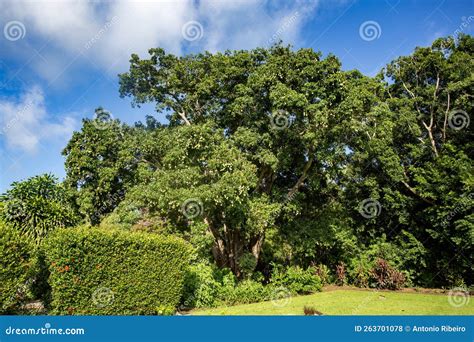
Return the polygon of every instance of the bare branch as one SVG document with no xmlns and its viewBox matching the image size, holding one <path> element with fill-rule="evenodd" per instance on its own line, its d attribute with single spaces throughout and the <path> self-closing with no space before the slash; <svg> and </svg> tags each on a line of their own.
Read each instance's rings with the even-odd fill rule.
<svg viewBox="0 0 474 342">
<path fill-rule="evenodd" d="M 191 125 L 190 121 L 187 118 L 184 111 L 181 111 L 177 112 L 178 114 L 182 119 L 185 123 L 187 125 Z"/>
<path fill-rule="evenodd" d="M 446 129 L 447 125 L 448 115 L 450 108 L 450 94 L 448 91 L 447 98 L 447 108 L 446 108 L 444 121 L 443 128 L 442 133 L 443 131 L 443 142 L 445 142 L 446 138 Z"/>
<path fill-rule="evenodd" d="M 314 160 L 315 159 L 311 156 L 308 160 L 304 167 L 301 175 L 296 183 L 290 190 L 287 195 L 287 198 L 291 199 L 298 190 L 301 185 L 307 177 L 308 176 L 308 172 Z"/>
<path fill-rule="evenodd" d="M 431 200 L 421 196 L 418 192 L 405 181 L 401 181 L 404 186 L 414 195 L 425 202 L 431 205 L 435 205 L 434 201 Z M 406 174 L 405 170 L 403 171 L 406 178 L 408 179 L 408 175 Z"/>
</svg>

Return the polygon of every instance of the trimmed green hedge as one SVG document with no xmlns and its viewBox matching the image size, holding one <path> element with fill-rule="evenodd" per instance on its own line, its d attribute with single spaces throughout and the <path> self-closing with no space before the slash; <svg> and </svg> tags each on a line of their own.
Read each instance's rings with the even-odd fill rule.
<svg viewBox="0 0 474 342">
<path fill-rule="evenodd" d="M 28 281 L 31 277 L 32 268 L 34 263 L 33 255 L 34 251 L 34 245 L 27 237 L 23 236 L 15 229 L 1 222 L 0 223 L 0 313 L 15 313 L 27 296 L 29 290 Z"/>
<path fill-rule="evenodd" d="M 87 314 L 134 315 L 172 314 L 178 304 L 182 294 L 185 268 L 187 267 L 191 248 L 185 241 L 174 237 L 168 237 L 151 234 L 94 228 L 76 228 L 72 229 L 61 229 L 52 233 L 43 243 L 43 248 L 50 273 L 49 281 L 52 291 L 51 314 Z"/>
</svg>

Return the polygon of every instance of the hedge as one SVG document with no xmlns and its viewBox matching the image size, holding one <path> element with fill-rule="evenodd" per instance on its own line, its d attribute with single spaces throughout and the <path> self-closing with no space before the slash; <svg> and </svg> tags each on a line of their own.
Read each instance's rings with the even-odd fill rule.
<svg viewBox="0 0 474 342">
<path fill-rule="evenodd" d="M 191 248 L 185 241 L 175 237 L 167 237 L 152 234 L 95 228 L 74 228 L 72 229 L 60 229 L 52 233 L 43 243 L 43 248 L 50 273 L 49 282 L 52 289 L 51 313 L 63 315 L 69 314 L 76 315 L 140 315 L 169 314 L 175 311 L 182 294 L 185 269 L 187 267 Z"/>
<path fill-rule="evenodd" d="M 0 222 L 0 314 L 12 314 L 17 310 L 26 298 L 29 289 L 28 282 L 32 275 L 34 247 L 33 243 L 27 238 L 21 235 L 20 232 L 4 223 Z"/>
</svg>

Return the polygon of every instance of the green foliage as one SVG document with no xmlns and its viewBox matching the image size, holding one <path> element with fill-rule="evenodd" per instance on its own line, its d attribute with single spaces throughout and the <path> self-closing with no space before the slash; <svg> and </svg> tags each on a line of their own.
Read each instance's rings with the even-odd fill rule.
<svg viewBox="0 0 474 342">
<path fill-rule="evenodd" d="M 152 117 L 132 128 L 114 121 L 105 129 L 94 121 L 86 122 L 65 150 L 67 158 L 68 182 L 77 192 L 77 202 L 82 211 L 93 223 L 102 217 L 97 208 L 108 214 L 119 205 L 114 224 L 138 226 L 180 235 L 200 246 L 200 258 L 207 259 L 212 254 L 218 266 L 230 268 L 240 278 L 246 278 L 254 271 L 262 271 L 268 279 L 270 261 L 308 266 L 321 263 L 335 268 L 341 261 L 353 269 L 351 260 L 385 234 L 387 242 L 424 256 L 401 261 L 397 266 L 409 271 L 408 277 L 417 285 L 433 281 L 443 285 L 462 281 L 472 284 L 472 263 L 461 255 L 472 255 L 473 218 L 470 214 L 474 181 L 472 177 L 472 126 L 453 127 L 452 111 L 466 115 L 473 111 L 473 37 L 461 34 L 456 40 L 449 38 L 436 40 L 431 47 L 416 49 L 412 55 L 397 58 L 372 79 L 356 71 L 341 71 L 339 59 L 306 49 L 295 50 L 281 45 L 251 50 L 176 56 L 159 48 L 151 49 L 144 60 L 132 54 L 129 71 L 120 76 L 120 96 L 131 96 L 133 105 L 154 101 L 158 111 L 169 116 L 169 126 L 159 126 Z M 382 210 L 372 217 L 363 217 L 358 209 L 366 198 L 378 202 Z M 199 213 L 191 218 L 183 213 L 183 204 L 194 201 Z M 366 283 L 362 265 L 359 270 L 360 284 Z M 213 246 L 209 246 L 207 237 L 213 237 Z M 117 199 L 112 204 L 107 195 Z"/>
<path fill-rule="evenodd" d="M 193 262 L 213 261 L 220 269 L 229 268 L 238 279 L 259 280 L 238 283 L 205 268 L 202 277 L 189 278 L 188 294 L 198 292 L 191 305 L 215 305 L 216 301 L 231 298 L 243 287 L 261 298 L 260 284 L 270 281 L 290 284 L 297 291 L 311 291 L 315 285 L 305 270 L 313 265 L 326 264 L 340 284 L 351 283 L 361 286 L 374 286 L 374 268 L 379 258 L 404 275 L 407 285 L 442 286 L 473 283 L 474 226 L 473 125 L 467 124 L 474 109 L 473 95 L 474 39 L 467 35 L 438 39 L 429 47 L 417 48 L 411 55 L 398 57 L 375 77 L 367 77 L 356 71 L 343 71 L 337 58 L 307 49 L 299 49 L 278 45 L 269 48 L 176 56 L 158 48 L 150 50 L 147 59 L 132 55 L 129 71 L 120 76 L 120 96 L 131 96 L 133 105 L 154 102 L 158 112 L 168 117 L 170 123 L 162 126 L 152 116 L 132 127 L 113 119 L 109 113 L 99 107 L 94 120 L 84 120 L 82 129 L 75 133 L 63 152 L 66 158 L 66 189 L 73 197 L 72 204 L 91 226 L 181 236 L 195 247 Z M 18 211 L 23 215 L 18 224 L 37 238 L 56 226 L 73 224 L 64 195 L 57 195 L 53 199 L 35 199 L 39 205 L 23 210 L 15 199 L 2 198 L 2 217 L 14 224 Z M 281 265 L 299 265 L 287 271 L 275 266 L 276 280 L 271 280 L 272 262 Z M 312 270 L 327 282 L 328 269 L 320 267 Z M 360 207 L 367 200 L 379 210 L 364 212 Z"/>
<path fill-rule="evenodd" d="M 363 246 L 373 244 L 375 239 L 385 234 L 391 243 L 423 255 L 421 260 L 411 255 L 411 261 L 404 261 L 403 269 L 410 271 L 410 276 L 416 284 L 428 286 L 451 286 L 461 278 L 472 284 L 473 267 L 469 257 L 474 254 L 472 234 L 474 223 L 472 215 L 473 171 L 473 125 L 467 125 L 474 108 L 472 97 L 474 86 L 472 70 L 474 66 L 473 50 L 474 40 L 471 36 L 460 35 L 456 41 L 451 38 L 440 39 L 434 42 L 431 47 L 417 48 L 411 55 L 399 57 L 387 66 L 379 76 L 385 90 L 368 110 L 355 112 L 350 127 L 353 132 L 348 143 L 348 148 L 351 152 L 343 182 L 345 188 L 344 199 L 346 208 L 357 208 L 363 199 L 371 198 L 378 201 L 382 210 L 375 216 L 368 219 L 359 214 L 356 209 L 352 214 L 353 226 Z M 362 89 L 353 89 L 363 95 Z M 406 247 L 400 240 L 410 245 Z"/>
<path fill-rule="evenodd" d="M 327 266 L 323 264 L 319 264 L 312 267 L 311 267 L 315 275 L 319 277 L 321 281 L 322 285 L 326 285 L 332 282 L 332 276 L 328 266 Z"/>
<path fill-rule="evenodd" d="M 220 295 L 219 305 L 229 305 L 246 304 L 258 302 L 268 300 L 270 299 L 273 287 L 268 285 L 264 285 L 257 281 L 247 279 L 238 283 L 237 286 L 233 287 L 228 286 L 223 288 Z"/>
<path fill-rule="evenodd" d="M 199 264 L 192 265 L 187 269 L 185 279 L 182 303 L 185 308 L 191 308 L 212 307 L 216 305 L 216 301 L 220 290 L 223 284 L 215 277 L 217 270 L 214 266 L 202 263 L 197 263 Z"/>
<path fill-rule="evenodd" d="M 257 261 L 254 255 L 250 253 L 245 253 L 240 257 L 239 262 L 242 274 L 244 278 L 249 278 L 253 273 L 257 265 Z"/>
<path fill-rule="evenodd" d="M 218 264 L 229 266 L 238 277 L 243 277 L 240 261 L 248 262 L 247 253 L 252 253 L 258 263 L 266 232 L 274 226 L 284 207 L 292 202 L 295 211 L 311 211 L 316 207 L 308 204 L 324 202 L 335 190 L 317 189 L 310 185 L 326 181 L 328 172 L 336 171 L 338 158 L 343 155 L 343 146 L 332 146 L 337 133 L 333 128 L 347 117 L 347 112 L 337 109 L 351 85 L 340 87 L 351 76 L 341 71 L 339 61 L 333 55 L 323 59 L 320 54 L 309 49 L 293 51 L 289 47 L 275 46 L 270 48 L 212 54 L 208 53 L 179 57 L 166 53 L 161 49 L 151 49 L 149 59 L 142 59 L 133 54 L 129 72 L 120 75 L 120 96 L 132 96 L 134 104 L 154 101 L 158 111 L 166 111 L 170 120 L 170 126 L 150 137 L 158 147 L 161 167 L 149 178 L 151 182 L 137 187 L 135 194 L 129 194 L 137 200 L 143 195 L 143 205 L 182 225 L 186 219 L 178 213 L 182 202 L 191 199 L 201 199 L 203 214 L 192 219 L 206 221 L 215 239 L 214 255 Z M 303 196 L 297 196 L 301 187 L 307 190 Z M 285 228 L 286 222 L 277 225 Z"/>
<path fill-rule="evenodd" d="M 262 282 L 250 279 L 246 279 L 239 282 L 233 274 L 225 271 L 219 271 L 215 267 L 204 264 L 198 264 L 190 267 L 186 278 L 185 293 L 183 300 L 185 307 L 208 307 L 228 305 L 246 304 L 269 300 L 273 299 L 278 291 L 282 288 L 292 294 L 303 294 L 320 291 L 322 287 L 319 277 L 315 275 L 313 269 L 304 270 L 295 266 L 286 268 L 280 267 L 275 267 L 270 284 L 264 285 Z"/>
<path fill-rule="evenodd" d="M 283 287 L 292 293 L 297 294 L 305 294 L 320 291 L 322 287 L 321 279 L 317 276 L 311 268 L 305 270 L 298 266 L 292 266 L 285 268 L 278 265 L 274 265 L 274 269 L 272 273 L 271 284 L 276 287 Z"/>
<path fill-rule="evenodd" d="M 78 219 L 72 207 L 68 201 L 68 196 L 62 184 L 58 183 L 55 177 L 48 174 L 35 176 L 21 182 L 14 182 L 9 190 L 1 196 L 2 207 L 0 211 L 0 217 L 6 222 L 20 231 L 27 236 L 37 241 L 45 237 L 49 231 L 62 227 L 72 226 L 77 223 Z"/>
<path fill-rule="evenodd" d="M 188 263 L 190 248 L 182 239 L 143 233 L 132 233 L 115 230 L 106 230 L 95 228 L 74 228 L 76 229 L 58 230 L 45 240 L 43 247 L 50 273 L 49 282 L 52 289 L 51 312 L 55 314 L 119 314 L 123 315 L 142 314 L 169 314 L 177 307 L 182 294 L 185 269 Z"/>
<path fill-rule="evenodd" d="M 193 247 L 196 254 L 196 260 L 202 260 L 212 262 L 212 257 L 210 252 L 214 244 L 214 238 L 208 230 L 206 225 L 202 222 L 194 222 L 190 227 L 189 233 L 183 236 L 186 240 L 190 242 Z"/>
<path fill-rule="evenodd" d="M 189 267 L 187 271 L 182 302 L 184 308 L 197 308 L 212 307 L 222 305 L 230 305 L 250 303 L 268 300 L 272 291 L 273 287 L 268 285 L 266 286 L 257 281 L 248 279 L 238 282 L 235 276 L 228 269 L 217 269 L 216 266 L 203 263 L 198 263 Z"/>
<path fill-rule="evenodd" d="M 65 166 L 67 176 L 65 184 L 74 194 L 75 202 L 80 212 L 90 224 L 96 225 L 121 202 L 127 189 L 136 181 L 136 174 L 148 164 L 144 160 L 145 145 L 141 143 L 148 130 L 143 127 L 131 127 L 121 124 L 119 120 L 112 119 L 111 114 L 99 107 L 96 111 L 96 119 L 84 119 L 81 131 L 75 132 L 62 153 L 66 157 Z"/>
<path fill-rule="evenodd" d="M 350 283 L 356 286 L 361 287 L 369 287 L 370 274 L 374 261 L 375 260 L 370 260 L 366 254 L 363 254 L 356 258 L 351 259 L 348 268 L 348 274 L 350 279 Z"/>
<path fill-rule="evenodd" d="M 20 306 L 28 297 L 30 283 L 34 266 L 34 251 L 35 247 L 32 241 L 27 237 L 21 235 L 19 231 L 0 221 L 0 314 L 11 314 L 18 310 Z"/>
<path fill-rule="evenodd" d="M 362 287 L 366 287 L 370 286 L 374 287 L 378 286 L 373 277 L 372 271 L 376 265 L 377 260 L 382 259 L 386 261 L 389 265 L 401 271 L 404 277 L 403 285 L 411 285 L 419 280 L 423 270 L 426 265 L 425 260 L 426 251 L 421 243 L 412 235 L 403 230 L 394 242 L 388 242 L 385 236 L 374 240 L 373 243 L 366 248 L 362 248 L 356 257 L 351 258 L 348 265 L 348 273 L 350 282 L 354 285 Z"/>
</svg>

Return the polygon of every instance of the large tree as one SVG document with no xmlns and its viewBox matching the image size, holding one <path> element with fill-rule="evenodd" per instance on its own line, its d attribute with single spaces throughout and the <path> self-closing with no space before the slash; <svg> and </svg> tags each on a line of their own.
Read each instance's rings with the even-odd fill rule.
<svg viewBox="0 0 474 342">
<path fill-rule="evenodd" d="M 170 232 L 192 237 L 197 231 L 213 239 L 212 253 L 218 265 L 229 267 L 240 277 L 244 267 L 257 264 L 261 271 L 274 260 L 304 265 L 320 262 L 334 266 L 341 262 L 355 264 L 362 250 L 376 251 L 406 249 L 406 253 L 397 256 L 397 267 L 411 271 L 410 278 L 420 284 L 472 283 L 473 225 L 472 209 L 473 195 L 473 139 L 470 118 L 473 108 L 473 39 L 469 35 L 438 40 L 430 47 L 416 49 L 412 55 L 400 57 L 391 63 L 376 77 L 367 77 L 356 71 L 342 71 L 338 59 L 330 54 L 326 58 L 310 49 L 295 50 L 278 45 L 268 49 L 177 56 L 152 48 L 148 59 L 132 55 L 130 70 L 120 76 L 120 94 L 132 98 L 134 106 L 153 101 L 159 113 L 168 116 L 169 123 L 161 126 L 152 117 L 131 127 L 109 118 L 101 109 L 98 113 L 107 120 L 85 120 L 81 131 L 75 133 L 65 150 L 68 185 L 75 190 L 79 210 L 95 225 L 111 212 L 110 222 L 132 223 L 151 231 L 155 225 Z"/>
<path fill-rule="evenodd" d="M 185 200 L 182 194 L 187 192 L 189 197 L 203 197 L 204 214 L 202 218 L 215 238 L 216 260 L 230 267 L 236 274 L 240 275 L 239 259 L 250 252 L 258 261 L 266 232 L 289 203 L 302 207 L 305 201 L 305 193 L 322 194 L 324 187 L 331 182 L 331 171 L 344 153 L 338 138 L 338 124 L 348 116 L 339 107 L 354 81 L 363 77 L 358 73 L 341 73 L 339 62 L 333 55 L 323 59 L 321 55 L 309 49 L 293 51 L 288 47 L 276 46 L 269 49 L 260 49 L 212 54 L 202 54 L 179 57 L 166 53 L 161 49 L 150 49 L 150 59 L 141 59 L 133 54 L 129 72 L 120 76 L 121 96 L 133 96 L 135 105 L 154 100 L 158 110 L 168 113 L 171 128 L 178 126 L 190 126 L 176 129 L 171 138 L 172 148 L 165 154 L 167 162 L 162 162 L 154 177 L 162 189 L 169 187 L 181 193 L 174 198 L 155 198 L 156 207 L 170 208 Z M 168 177 L 170 183 L 163 185 Z M 209 188 L 208 193 L 200 187 Z M 182 179 L 186 173 L 187 181 Z"/>
<path fill-rule="evenodd" d="M 474 107 L 473 95 L 474 91 L 474 39 L 469 36 L 460 36 L 456 42 L 453 38 L 438 39 L 429 47 L 416 49 L 411 55 L 398 58 L 389 64 L 378 77 L 384 81 L 385 95 L 380 97 L 380 103 L 359 117 L 354 117 L 354 129 L 357 133 L 350 143 L 352 154 L 347 174 L 346 191 L 347 207 L 355 208 L 362 199 L 369 198 L 380 205 L 377 215 L 360 215 L 354 210 L 360 238 L 367 243 L 384 234 L 393 241 L 403 234 L 407 234 L 423 245 L 428 252 L 424 260 L 418 260 L 416 265 L 406 266 L 419 272 L 419 281 L 430 286 L 473 281 L 474 235 L 474 217 L 471 212 L 474 198 L 473 129 L 469 123 Z"/>
</svg>

